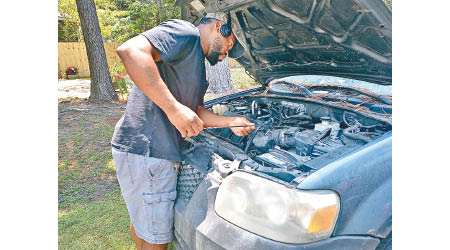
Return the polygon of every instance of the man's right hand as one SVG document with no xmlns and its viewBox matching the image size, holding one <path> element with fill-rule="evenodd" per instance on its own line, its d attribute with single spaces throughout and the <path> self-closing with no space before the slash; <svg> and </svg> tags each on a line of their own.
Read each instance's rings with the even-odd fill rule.
<svg viewBox="0 0 450 250">
<path fill-rule="evenodd" d="M 203 130 L 203 121 L 198 117 L 196 113 L 186 106 L 180 103 L 176 103 L 174 108 L 167 112 L 166 113 L 169 120 L 177 129 L 181 134 L 182 138 L 194 136 L 198 135 L 201 130 Z"/>
</svg>

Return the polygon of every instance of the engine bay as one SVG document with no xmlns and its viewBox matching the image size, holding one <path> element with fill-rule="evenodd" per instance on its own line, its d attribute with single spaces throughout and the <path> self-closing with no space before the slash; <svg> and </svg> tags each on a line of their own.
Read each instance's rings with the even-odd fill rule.
<svg viewBox="0 0 450 250">
<path fill-rule="evenodd" d="M 309 101 L 265 96 L 245 96 L 213 105 L 210 110 L 220 115 L 233 116 L 244 116 L 255 124 L 255 129 L 247 136 L 237 136 L 228 128 L 206 128 L 197 136 L 186 139 L 182 147 L 182 170 L 179 175 L 178 186 L 181 196 L 188 200 L 198 184 L 212 168 L 223 178 L 236 169 L 243 169 L 268 175 L 285 182 L 295 185 L 311 174 L 344 155 L 370 142 L 383 135 L 392 129 L 390 119 L 354 111 L 348 108 Z"/>
</svg>

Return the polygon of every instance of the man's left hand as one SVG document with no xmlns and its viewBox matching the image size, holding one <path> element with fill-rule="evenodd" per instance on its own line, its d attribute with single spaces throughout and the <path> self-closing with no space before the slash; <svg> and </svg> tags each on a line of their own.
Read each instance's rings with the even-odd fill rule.
<svg viewBox="0 0 450 250">
<path fill-rule="evenodd" d="M 234 118 L 230 123 L 229 125 L 232 126 L 248 126 L 246 127 L 239 127 L 231 128 L 232 131 L 235 135 L 240 136 L 245 136 L 251 133 L 255 128 L 255 124 L 249 121 L 244 117 L 232 117 Z"/>
</svg>

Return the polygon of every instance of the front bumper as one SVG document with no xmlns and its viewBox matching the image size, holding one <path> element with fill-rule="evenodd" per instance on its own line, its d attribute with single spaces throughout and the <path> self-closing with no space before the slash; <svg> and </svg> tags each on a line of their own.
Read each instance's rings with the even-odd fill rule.
<svg viewBox="0 0 450 250">
<path fill-rule="evenodd" d="M 175 234 L 176 238 L 175 245 L 177 250 L 195 250 L 250 249 L 256 249 L 261 250 L 268 249 L 273 250 L 278 249 L 282 250 L 297 249 L 313 250 L 318 249 L 343 249 L 350 250 L 354 249 L 363 250 L 375 249 L 379 243 L 379 239 L 368 236 L 338 236 L 312 243 L 304 244 L 287 244 L 271 240 L 249 232 L 222 219 L 215 212 L 214 207 L 214 203 L 218 188 L 205 179 L 200 184 L 190 200 L 177 199 L 175 206 Z"/>
</svg>

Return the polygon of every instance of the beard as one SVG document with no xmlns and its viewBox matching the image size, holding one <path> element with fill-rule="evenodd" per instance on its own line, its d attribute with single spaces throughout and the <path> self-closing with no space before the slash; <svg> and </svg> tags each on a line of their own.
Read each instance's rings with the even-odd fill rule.
<svg viewBox="0 0 450 250">
<path fill-rule="evenodd" d="M 220 54 L 220 53 L 218 52 L 222 50 L 222 46 L 220 45 L 220 41 L 219 37 L 216 37 L 214 40 L 213 46 L 211 50 L 206 56 L 206 58 L 210 64 L 212 66 L 218 63 Z"/>
<path fill-rule="evenodd" d="M 210 64 L 212 66 L 216 65 L 218 63 L 220 54 L 216 51 L 211 51 L 206 57 L 206 58 Z"/>
</svg>

